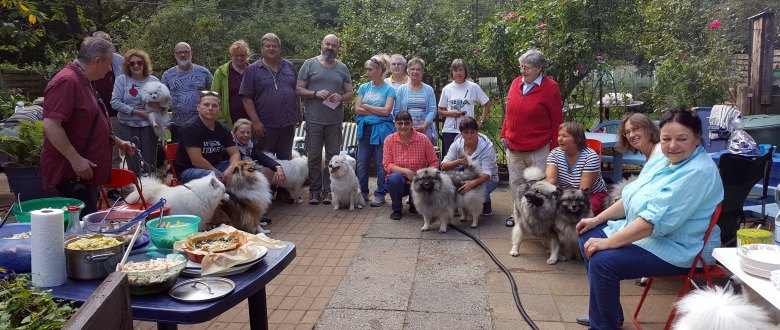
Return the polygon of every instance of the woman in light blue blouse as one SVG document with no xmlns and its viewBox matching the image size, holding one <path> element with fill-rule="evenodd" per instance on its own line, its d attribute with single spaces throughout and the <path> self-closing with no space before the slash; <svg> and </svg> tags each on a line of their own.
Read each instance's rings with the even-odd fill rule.
<svg viewBox="0 0 780 330">
<path fill-rule="evenodd" d="M 665 113 L 660 123 L 661 143 L 662 154 L 649 159 L 637 180 L 625 186 L 622 192 L 622 199 L 593 218 L 582 219 L 577 225 L 577 230 L 580 235 L 580 245 L 587 271 L 590 290 L 589 315 L 577 317 L 577 322 L 588 326 L 592 329 L 614 329 L 620 326 L 624 321 L 620 300 L 620 280 L 650 276 L 658 276 L 687 273 L 697 253 L 704 247 L 702 255 L 708 263 L 713 261 L 712 250 L 720 245 L 720 231 L 716 226 L 705 245 L 702 241 L 715 208 L 723 200 L 723 188 L 718 169 L 700 144 L 702 131 L 701 123 L 695 112 L 687 109 L 676 109 Z"/>
<path fill-rule="evenodd" d="M 371 57 L 365 64 L 367 75 L 370 81 L 361 85 L 358 90 L 358 94 L 355 104 L 355 120 L 357 124 L 358 151 L 357 174 L 363 198 L 368 202 L 368 167 L 372 157 L 374 158 L 377 170 L 377 187 L 374 193 L 374 199 L 369 205 L 373 207 L 378 207 L 385 204 L 385 171 L 382 164 L 383 154 L 383 144 L 386 137 L 395 132 L 392 112 L 394 104 L 395 92 L 391 85 L 385 82 L 384 75 L 388 72 L 390 65 L 390 58 L 383 54 Z"/>
<path fill-rule="evenodd" d="M 438 145 L 438 136 L 436 126 L 434 122 L 437 113 L 436 100 L 433 88 L 429 85 L 422 82 L 424 71 L 425 63 L 422 59 L 415 57 L 408 62 L 407 66 L 407 70 L 410 77 L 410 82 L 399 87 L 396 92 L 396 100 L 393 112 L 395 114 L 403 110 L 407 110 L 413 118 L 413 129 L 418 132 L 425 134 L 435 147 Z"/>
</svg>

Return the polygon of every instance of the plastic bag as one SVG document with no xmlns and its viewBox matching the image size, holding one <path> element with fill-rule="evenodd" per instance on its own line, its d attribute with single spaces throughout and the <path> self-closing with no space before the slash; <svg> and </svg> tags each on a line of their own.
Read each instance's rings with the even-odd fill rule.
<svg viewBox="0 0 780 330">
<path fill-rule="evenodd" d="M 758 146 L 754 139 L 746 132 L 743 130 L 735 130 L 731 136 L 729 140 L 728 147 L 729 152 L 736 154 L 747 155 L 758 155 Z"/>
</svg>

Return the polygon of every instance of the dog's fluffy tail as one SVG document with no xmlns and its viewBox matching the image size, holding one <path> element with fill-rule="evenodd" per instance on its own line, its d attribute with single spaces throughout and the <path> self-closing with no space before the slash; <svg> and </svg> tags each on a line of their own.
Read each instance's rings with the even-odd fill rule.
<svg viewBox="0 0 780 330">
<path fill-rule="evenodd" d="M 537 167 L 529 167 L 524 170 L 523 175 L 523 176 L 526 181 L 537 181 L 541 180 L 545 178 L 545 172 L 541 169 Z"/>
<path fill-rule="evenodd" d="M 777 326 L 771 323 L 768 313 L 760 307 L 750 304 L 744 296 L 734 293 L 731 288 L 717 287 L 691 291 L 677 303 L 678 312 L 683 315 L 675 323 L 672 329 L 679 330 L 709 329 L 714 330 L 737 329 L 777 329 Z"/>
</svg>

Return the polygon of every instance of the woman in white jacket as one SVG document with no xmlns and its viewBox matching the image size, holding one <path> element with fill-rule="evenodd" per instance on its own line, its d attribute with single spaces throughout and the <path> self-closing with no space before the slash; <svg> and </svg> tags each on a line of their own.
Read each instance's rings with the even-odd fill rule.
<svg viewBox="0 0 780 330">
<path fill-rule="evenodd" d="M 481 215 L 487 216 L 492 215 L 492 208 L 490 194 L 496 187 L 499 181 L 496 153 L 492 143 L 488 137 L 478 132 L 479 126 L 478 122 L 472 117 L 468 117 L 460 122 L 459 127 L 460 133 L 455 138 L 441 164 L 442 170 L 449 170 L 456 169 L 461 166 L 466 166 L 471 159 L 479 162 L 481 167 L 482 173 L 477 179 L 467 181 L 458 189 L 462 194 L 480 185 L 485 184 L 485 200 Z"/>
</svg>

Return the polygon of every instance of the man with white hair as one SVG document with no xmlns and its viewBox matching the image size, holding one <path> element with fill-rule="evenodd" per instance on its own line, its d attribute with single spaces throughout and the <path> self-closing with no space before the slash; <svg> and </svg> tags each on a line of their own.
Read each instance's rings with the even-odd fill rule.
<svg viewBox="0 0 780 330">
<path fill-rule="evenodd" d="M 107 108 L 95 90 L 92 82 L 102 78 L 111 70 L 114 47 L 109 41 L 100 38 L 88 37 L 82 42 L 77 59 L 58 72 L 44 90 L 45 105 L 43 113 L 44 142 L 41 153 L 40 171 L 45 190 L 56 188 L 60 196 L 79 199 L 85 203 L 85 208 L 80 212 L 83 216 L 97 211 L 97 187 L 111 181 L 111 144 L 115 145 L 122 151 L 130 155 L 134 154 L 135 148 L 130 142 L 121 140 L 112 134 Z"/>
<path fill-rule="evenodd" d="M 210 90 L 213 78 L 209 70 L 201 66 L 192 63 L 192 50 L 189 44 L 185 42 L 178 42 L 174 49 L 177 65 L 165 71 L 162 76 L 161 82 L 169 88 L 172 98 L 172 114 L 170 130 L 172 142 L 178 142 L 179 139 L 181 126 L 189 120 L 198 116 L 196 105 L 199 99 L 200 91 L 206 90 Z"/>
</svg>

